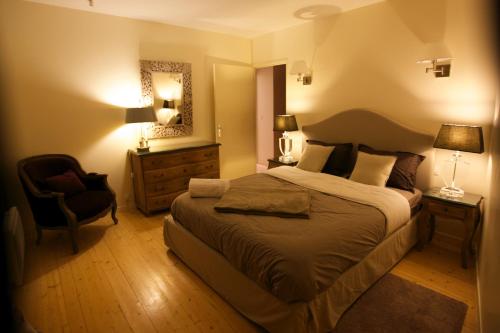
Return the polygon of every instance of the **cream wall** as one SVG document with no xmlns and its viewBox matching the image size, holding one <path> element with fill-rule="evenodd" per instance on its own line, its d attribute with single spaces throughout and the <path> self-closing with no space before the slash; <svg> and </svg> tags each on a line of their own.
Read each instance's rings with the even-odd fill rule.
<svg viewBox="0 0 500 333">
<path fill-rule="evenodd" d="M 500 302 L 498 281 L 500 281 L 500 241 L 500 197 L 498 189 L 500 178 L 500 99 L 497 103 L 495 117 L 491 135 L 491 148 L 489 176 L 489 182 L 491 186 L 486 207 L 485 217 L 482 230 L 482 241 L 479 255 L 478 276 L 478 289 L 481 315 L 480 320 L 483 333 L 500 332 Z"/>
<path fill-rule="evenodd" d="M 481 7 L 478 0 L 387 0 L 387 1 L 334 16 L 308 22 L 303 25 L 258 37 L 253 40 L 253 61 L 256 66 L 285 62 L 289 68 L 294 61 L 303 60 L 312 68 L 313 76 L 312 84 L 308 86 L 297 83 L 295 76 L 287 75 L 287 113 L 296 114 L 300 125 L 313 123 L 337 112 L 353 108 L 366 108 L 384 115 L 400 123 L 424 133 L 436 135 L 442 122 L 451 122 L 483 125 L 487 136 L 492 119 L 495 93 L 491 70 L 486 58 L 482 27 Z M 470 164 L 467 177 L 462 177 L 465 190 L 486 194 L 487 155 L 465 154 Z M 424 72 L 425 65 L 416 64 L 417 60 L 431 56 L 435 57 L 454 56 L 451 78 L 434 79 L 432 75 Z M 451 151 L 436 150 L 436 167 L 440 166 L 444 158 L 449 158 Z M 434 175 L 433 184 L 441 186 L 440 178 Z"/>
<path fill-rule="evenodd" d="M 134 148 L 136 141 L 133 125 L 124 125 L 124 107 L 137 105 L 140 97 L 139 59 L 164 60 L 187 62 L 192 64 L 194 135 L 190 137 L 153 141 L 152 145 L 167 145 L 175 142 L 205 139 L 213 140 L 214 121 L 213 117 L 212 68 L 213 63 L 251 63 L 251 40 L 220 34 L 42 5 L 22 1 L 8 0 L 1 1 L 0 10 L 1 72 L 5 88 L 3 101 L 6 111 L 2 120 L 2 140 L 9 142 L 5 163 L 9 180 L 9 189 L 15 203 L 23 202 L 15 170 L 15 161 L 30 155 L 46 153 L 66 153 L 77 157 L 86 170 L 109 174 L 109 181 L 117 193 L 119 204 L 123 205 L 131 196 L 129 173 L 126 161 L 128 148 Z"/>
</svg>

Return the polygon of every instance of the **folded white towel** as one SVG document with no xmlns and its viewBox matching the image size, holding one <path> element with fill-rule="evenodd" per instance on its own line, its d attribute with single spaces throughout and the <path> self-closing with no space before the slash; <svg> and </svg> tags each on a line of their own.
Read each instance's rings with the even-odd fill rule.
<svg viewBox="0 0 500 333">
<path fill-rule="evenodd" d="M 211 197 L 218 198 L 223 196 L 225 192 L 229 189 L 230 185 L 230 181 L 226 179 L 211 179 L 191 178 L 189 184 L 189 192 L 192 198 L 201 197 Z"/>
</svg>

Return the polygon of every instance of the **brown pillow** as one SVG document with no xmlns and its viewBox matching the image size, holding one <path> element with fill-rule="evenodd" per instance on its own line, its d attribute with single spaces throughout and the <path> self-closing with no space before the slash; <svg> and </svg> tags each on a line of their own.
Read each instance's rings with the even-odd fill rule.
<svg viewBox="0 0 500 333">
<path fill-rule="evenodd" d="M 397 158 L 388 180 L 386 186 L 397 188 L 408 191 L 414 192 L 414 188 L 416 183 L 416 175 L 418 167 L 425 158 L 425 156 L 420 155 L 409 152 L 399 152 L 401 151 L 394 152 L 377 150 L 361 143 L 358 147 L 358 151 L 364 152 L 370 154 L 392 156 L 396 156 Z"/>
<path fill-rule="evenodd" d="M 74 171 L 69 170 L 62 174 L 46 178 L 45 181 L 46 187 L 50 190 L 54 192 L 61 192 L 69 196 L 85 191 L 86 189 L 85 185 L 81 181 Z"/>
<path fill-rule="evenodd" d="M 353 167 L 353 161 L 352 157 L 353 143 L 327 143 L 317 140 L 306 140 L 308 144 L 327 146 L 335 146 L 335 148 L 330 155 L 323 168 L 321 172 L 334 175 L 344 177 L 348 177 Z"/>
</svg>

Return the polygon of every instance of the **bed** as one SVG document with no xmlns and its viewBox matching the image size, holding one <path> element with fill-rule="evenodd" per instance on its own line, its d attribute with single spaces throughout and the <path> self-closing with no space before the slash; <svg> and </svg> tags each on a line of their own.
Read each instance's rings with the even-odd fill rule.
<svg viewBox="0 0 500 333">
<path fill-rule="evenodd" d="M 278 217 L 215 213 L 213 208 L 217 198 L 192 199 L 188 194 L 181 195 L 172 206 L 172 215 L 165 218 L 164 231 L 165 244 L 173 251 L 212 288 L 241 313 L 270 332 L 327 332 L 332 330 L 342 314 L 357 298 L 399 261 L 416 242 L 416 221 L 419 209 L 410 210 L 410 206 L 418 207 L 418 190 L 415 195 L 406 193 L 406 197 L 391 190 L 384 189 L 371 196 L 366 194 L 370 187 L 363 188 L 346 179 L 323 174 L 308 174 L 295 168 L 284 167 L 271 170 L 266 174 L 253 175 L 236 180 L 230 185 L 246 187 L 251 186 L 274 189 L 306 188 L 311 194 L 311 214 L 309 220 Z M 302 129 L 304 137 L 327 142 L 347 142 L 368 144 L 379 149 L 409 151 L 427 156 L 418 170 L 417 188 L 426 189 L 430 180 L 432 137 L 412 131 L 377 114 L 363 110 L 350 110 L 335 115 L 321 122 Z M 391 202 L 400 202 L 391 208 Z"/>
</svg>

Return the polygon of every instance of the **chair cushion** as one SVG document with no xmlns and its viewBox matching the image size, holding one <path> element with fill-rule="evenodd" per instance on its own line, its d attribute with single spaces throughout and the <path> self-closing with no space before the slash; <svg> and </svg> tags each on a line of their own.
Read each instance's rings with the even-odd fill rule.
<svg viewBox="0 0 500 333">
<path fill-rule="evenodd" d="M 81 221 L 95 216 L 99 214 L 108 207 L 110 206 L 113 201 L 113 196 L 111 192 L 107 191 L 85 191 L 66 198 L 65 197 L 65 202 L 68 207 L 76 214 L 78 221 Z"/>
<path fill-rule="evenodd" d="M 74 171 L 68 170 L 62 174 L 57 175 L 46 178 L 45 181 L 46 187 L 50 190 L 54 192 L 61 192 L 69 196 L 85 191 L 86 189 L 85 185 L 81 181 Z"/>
</svg>

